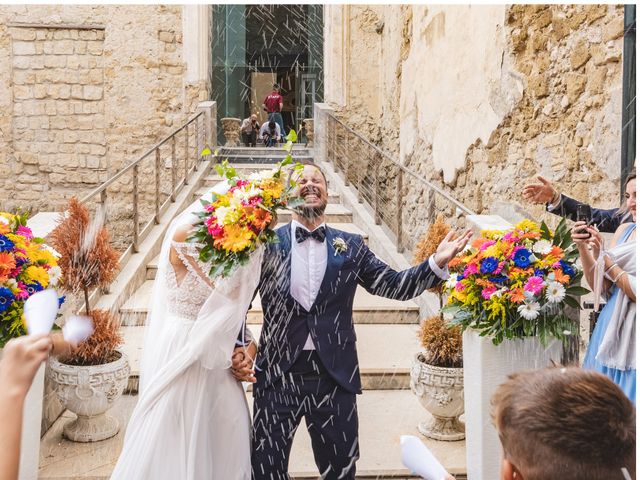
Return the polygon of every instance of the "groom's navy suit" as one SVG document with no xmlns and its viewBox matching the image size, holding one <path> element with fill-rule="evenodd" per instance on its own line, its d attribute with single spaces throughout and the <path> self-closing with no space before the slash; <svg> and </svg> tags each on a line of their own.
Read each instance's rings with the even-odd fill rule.
<svg viewBox="0 0 640 480">
<path fill-rule="evenodd" d="M 326 227 L 327 264 L 325 274 L 314 302 L 308 312 L 291 296 L 291 223 L 276 230 L 280 242 L 268 246 L 264 256 L 259 290 L 263 309 L 263 324 L 256 364 L 256 372 L 252 458 L 253 479 L 288 479 L 286 472 L 293 435 L 303 415 L 311 436 L 316 464 L 324 478 L 355 478 L 355 462 L 358 457 L 356 394 L 361 393 L 361 386 L 352 313 L 356 288 L 361 285 L 372 294 L 400 300 L 409 300 L 441 281 L 426 262 L 401 272 L 396 272 L 374 255 L 360 236 Z M 309 335 L 313 341 L 316 351 L 302 350 Z M 336 239 L 341 239 L 347 247 L 342 252 L 335 247 Z"/>
</svg>

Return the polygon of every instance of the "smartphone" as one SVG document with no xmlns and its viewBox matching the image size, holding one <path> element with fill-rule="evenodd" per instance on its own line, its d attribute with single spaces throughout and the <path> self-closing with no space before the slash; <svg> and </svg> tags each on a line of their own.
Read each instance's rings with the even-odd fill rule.
<svg viewBox="0 0 640 480">
<path fill-rule="evenodd" d="M 576 221 L 584 221 L 589 227 L 592 223 L 592 215 L 591 206 L 584 204 L 580 204 L 577 206 Z M 590 239 L 591 235 L 589 232 L 585 231 L 589 236 Z"/>
</svg>

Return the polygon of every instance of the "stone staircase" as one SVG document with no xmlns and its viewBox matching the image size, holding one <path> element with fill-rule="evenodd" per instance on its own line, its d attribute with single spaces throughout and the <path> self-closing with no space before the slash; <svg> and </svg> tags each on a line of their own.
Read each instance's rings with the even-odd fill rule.
<svg viewBox="0 0 640 480">
<path fill-rule="evenodd" d="M 416 337 L 419 318 L 419 307 L 414 301 L 400 302 L 373 296 L 359 287 L 354 303 L 354 318 L 364 394 L 358 397 L 361 457 L 358 463 L 358 479 L 404 479 L 415 478 L 403 466 L 400 459 L 400 435 L 407 434 L 419 436 L 416 426 L 429 415 L 409 389 L 409 372 L 413 356 L 420 349 Z M 62 424 L 74 415 L 67 411 L 47 433 L 42 441 L 39 479 L 47 480 L 108 478 L 122 446 L 123 432 L 111 439 L 95 444 L 77 444 L 61 439 Z M 132 370 L 126 393 L 111 413 L 125 425 L 136 402 L 144 327 L 157 267 L 157 257 L 147 263 L 142 283 L 120 308 L 125 342 L 124 348 L 129 358 Z M 222 149 L 219 155 L 228 159 L 235 168 L 248 172 L 270 168 L 285 155 L 281 150 L 257 148 L 253 149 Z M 296 435 L 291 456 L 290 471 L 295 479 L 310 479 L 318 477 L 306 428 L 301 426 Z M 353 224 L 353 212 L 342 204 L 341 186 L 330 181 L 326 223 L 337 228 L 362 235 L 369 242 L 369 234 Z M 439 442 L 423 438 L 425 443 L 456 478 L 466 478 L 464 442 Z M 260 302 L 257 298 L 248 314 L 248 323 L 256 339 L 260 333 L 262 321 Z M 193 193 L 194 198 L 205 193 L 221 179 L 213 170 L 204 177 L 201 187 Z M 310 150 L 295 148 L 293 155 L 295 160 L 313 158 Z M 290 220 L 290 212 L 279 213 L 280 226 Z"/>
</svg>

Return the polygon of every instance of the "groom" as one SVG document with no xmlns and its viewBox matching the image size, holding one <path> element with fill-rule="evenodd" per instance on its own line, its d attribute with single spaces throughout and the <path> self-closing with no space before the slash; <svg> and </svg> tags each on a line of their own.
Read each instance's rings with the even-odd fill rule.
<svg viewBox="0 0 640 480">
<path fill-rule="evenodd" d="M 356 395 L 362 392 L 355 341 L 356 337 L 352 317 L 352 307 L 357 286 L 361 285 L 373 294 L 400 300 L 409 300 L 447 277 L 446 266 L 449 260 L 464 248 L 471 234 L 467 232 L 454 241 L 451 234 L 443 241 L 436 252 L 427 262 L 402 272 L 396 272 L 376 257 L 364 243 L 362 237 L 326 226 L 324 213 L 327 203 L 327 181 L 320 167 L 307 163 L 298 180 L 299 194 L 306 202 L 293 216 L 293 222 L 276 230 L 280 242 L 268 246 L 264 258 L 259 288 L 263 311 L 263 324 L 256 364 L 252 445 L 252 471 L 254 480 L 288 479 L 288 462 L 295 431 L 304 416 L 311 439 L 315 462 L 324 479 L 354 479 L 356 470 L 355 464 L 359 457 Z"/>
</svg>

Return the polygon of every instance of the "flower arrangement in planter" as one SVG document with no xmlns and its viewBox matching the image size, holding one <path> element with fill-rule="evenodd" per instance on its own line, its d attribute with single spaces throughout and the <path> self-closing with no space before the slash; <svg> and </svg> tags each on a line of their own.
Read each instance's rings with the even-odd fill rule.
<svg viewBox="0 0 640 480">
<path fill-rule="evenodd" d="M 57 286 L 60 282 L 62 277 L 62 271 L 58 264 L 58 259 L 55 253 L 44 243 L 42 239 L 34 236 L 31 230 L 27 225 L 28 214 L 13 214 L 6 212 L 0 212 L 0 349 L 12 338 L 26 334 L 26 327 L 23 317 L 24 302 L 33 294 L 44 289 Z M 64 301 L 64 297 L 59 297 L 60 304 Z"/>
<path fill-rule="evenodd" d="M 457 326 L 451 327 L 446 323 L 440 314 L 423 320 L 418 331 L 418 337 L 424 350 L 415 355 L 411 370 L 410 386 L 426 410 L 431 413 L 432 418 L 418 425 L 419 431 L 425 436 L 439 440 L 460 440 L 464 438 L 464 427 L 457 418 L 464 412 L 462 343 L 461 328 Z M 444 222 L 443 216 L 438 216 L 428 229 L 417 245 L 414 254 L 414 265 L 423 262 L 435 252 L 438 245 L 450 230 L 450 226 Z M 443 285 L 439 285 L 429 290 L 438 295 L 441 308 L 443 303 L 442 296 Z"/>
<path fill-rule="evenodd" d="M 78 415 L 77 419 L 66 424 L 63 430 L 64 435 L 71 440 L 82 442 L 99 441 L 113 436 L 120 430 L 117 420 L 105 414 L 122 393 L 126 385 L 130 370 L 127 358 L 118 348 L 122 343 L 119 320 L 109 311 L 89 308 L 89 291 L 95 288 L 105 288 L 114 279 L 118 269 L 118 253 L 109 245 L 109 236 L 105 227 L 91 222 L 88 210 L 74 198 L 70 201 L 67 214 L 51 235 L 53 245 L 61 254 L 60 266 L 65 278 L 65 288 L 71 293 L 83 293 L 85 302 L 85 314 L 92 319 L 94 330 L 91 336 L 69 355 L 51 359 L 49 375 L 55 386 L 57 394 L 64 406 Z"/>
<path fill-rule="evenodd" d="M 523 220 L 507 231 L 483 231 L 467 249 L 448 264 L 452 274 L 444 287 L 449 299 L 442 312 L 455 324 L 478 331 L 479 335 L 491 337 L 494 344 L 498 345 L 506 339 L 511 339 L 537 336 L 544 346 L 553 338 L 564 341 L 576 330 L 566 311 L 566 307 L 579 308 L 579 302 L 575 297 L 589 292 L 579 285 L 583 274 L 576 265 L 578 254 L 572 242 L 570 232 L 563 219 L 554 233 L 543 223 L 539 225 L 529 220 Z"/>
</svg>

